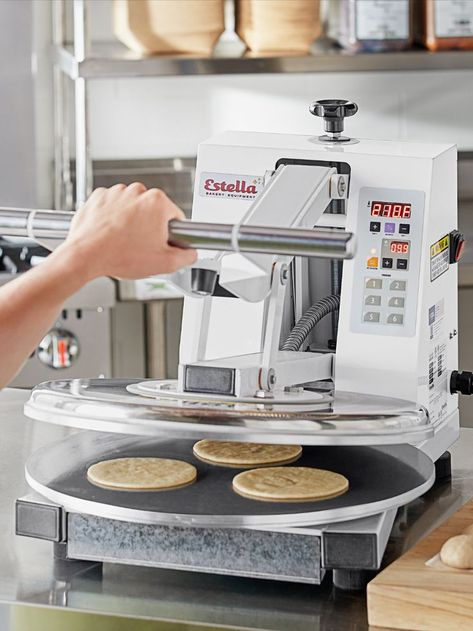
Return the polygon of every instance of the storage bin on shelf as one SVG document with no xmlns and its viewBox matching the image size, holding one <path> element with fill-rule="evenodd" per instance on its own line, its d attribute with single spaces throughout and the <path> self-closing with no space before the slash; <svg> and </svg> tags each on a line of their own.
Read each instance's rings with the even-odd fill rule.
<svg viewBox="0 0 473 631">
<path fill-rule="evenodd" d="M 117 38 L 130 49 L 141 54 L 168 54 L 185 53 L 210 55 L 217 41 L 224 30 L 224 0 L 114 0 L 113 9 L 114 32 Z"/>
<path fill-rule="evenodd" d="M 415 5 L 416 9 L 416 40 L 430 50 L 467 49 L 473 49 L 473 0 L 418 0 Z"/>
<path fill-rule="evenodd" d="M 320 16 L 319 0 L 235 0 L 236 32 L 250 50 L 257 52 L 272 51 L 307 53 L 315 40 L 320 34 L 322 30 Z"/>
<path fill-rule="evenodd" d="M 412 24 L 411 15 L 412 9 L 410 0 L 340 0 L 330 5 L 330 33 L 342 47 L 353 52 L 375 52 L 403 50 L 411 46 L 413 42 Z"/>
</svg>

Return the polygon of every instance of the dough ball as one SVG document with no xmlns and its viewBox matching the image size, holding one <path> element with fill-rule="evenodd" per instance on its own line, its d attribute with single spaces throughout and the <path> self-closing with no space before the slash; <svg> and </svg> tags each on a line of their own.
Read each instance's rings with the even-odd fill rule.
<svg viewBox="0 0 473 631">
<path fill-rule="evenodd" d="M 441 560 L 444 564 L 457 569 L 473 569 L 473 535 L 461 534 L 448 539 L 442 546 L 440 553 Z"/>
</svg>

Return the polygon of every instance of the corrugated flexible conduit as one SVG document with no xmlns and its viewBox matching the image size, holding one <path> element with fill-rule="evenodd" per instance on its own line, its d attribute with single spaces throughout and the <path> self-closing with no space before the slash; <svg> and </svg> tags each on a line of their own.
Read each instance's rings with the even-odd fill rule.
<svg viewBox="0 0 473 631">
<path fill-rule="evenodd" d="M 299 320 L 290 333 L 283 345 L 281 350 L 286 351 L 299 351 L 310 333 L 322 318 L 338 310 L 340 305 L 340 297 L 336 295 L 331 295 L 320 300 L 310 307 Z"/>
</svg>

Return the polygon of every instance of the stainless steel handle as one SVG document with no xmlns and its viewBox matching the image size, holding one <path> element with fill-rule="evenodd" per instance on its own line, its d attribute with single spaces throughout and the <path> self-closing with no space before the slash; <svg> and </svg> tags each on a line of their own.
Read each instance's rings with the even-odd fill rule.
<svg viewBox="0 0 473 631">
<path fill-rule="evenodd" d="M 317 257 L 339 259 L 353 258 L 354 250 L 354 243 L 353 234 L 342 230 L 320 229 L 306 229 L 263 227 L 248 225 L 240 225 L 237 230 L 233 225 L 194 222 L 190 221 L 171 221 L 169 227 L 170 237 L 169 242 L 180 247 L 193 247 L 211 250 L 230 251 L 235 251 L 235 243 L 238 251 L 249 253 L 264 253 L 294 256 Z"/>
<path fill-rule="evenodd" d="M 169 225 L 169 244 L 184 248 L 198 248 L 210 250 L 276 254 L 291 256 L 317 257 L 339 259 L 353 258 L 354 250 L 354 241 L 353 234 L 342 230 L 281 228 L 242 225 L 236 228 L 232 225 L 172 220 Z M 13 208 L 0 208 L 0 235 L 8 236 L 27 237 L 33 239 L 64 240 L 67 235 L 74 212 L 64 211 L 36 210 Z"/>
<path fill-rule="evenodd" d="M 25 237 L 36 239 L 64 240 L 67 236 L 74 213 L 65 211 L 35 210 L 31 209 L 0 207 L 0 235 L 8 236 Z"/>
</svg>

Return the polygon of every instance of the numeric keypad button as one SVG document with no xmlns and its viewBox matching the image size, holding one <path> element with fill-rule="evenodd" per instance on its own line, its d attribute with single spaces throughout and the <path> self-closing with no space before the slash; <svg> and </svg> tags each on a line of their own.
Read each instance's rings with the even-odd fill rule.
<svg viewBox="0 0 473 631">
<path fill-rule="evenodd" d="M 392 280 L 390 284 L 389 289 L 392 291 L 406 291 L 406 281 L 402 280 Z"/>
<path fill-rule="evenodd" d="M 401 314 L 395 313 L 393 313 L 388 315 L 387 322 L 389 324 L 393 324 L 402 325 L 404 316 Z"/>
<path fill-rule="evenodd" d="M 364 315 L 364 319 L 363 317 L 364 322 L 379 323 L 380 321 L 380 313 L 378 312 L 366 312 Z"/>
<path fill-rule="evenodd" d="M 366 289 L 370 289 L 381 290 L 383 286 L 383 279 L 377 278 L 367 278 L 365 282 L 365 287 Z"/>
<path fill-rule="evenodd" d="M 405 304 L 405 298 L 403 297 L 399 297 L 395 296 L 390 298 L 389 301 L 388 306 L 393 307 L 404 308 Z"/>
<path fill-rule="evenodd" d="M 365 305 L 374 306 L 380 306 L 381 304 L 381 296 L 379 295 L 367 295 L 365 299 Z"/>
</svg>

